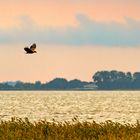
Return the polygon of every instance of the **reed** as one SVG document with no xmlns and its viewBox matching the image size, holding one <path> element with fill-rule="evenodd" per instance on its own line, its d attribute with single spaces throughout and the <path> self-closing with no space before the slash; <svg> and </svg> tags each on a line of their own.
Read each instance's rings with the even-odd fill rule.
<svg viewBox="0 0 140 140">
<path fill-rule="evenodd" d="M 126 124 L 117 123 L 117 122 L 108 121 L 100 123 L 97 123 L 94 121 L 90 123 L 88 122 L 79 122 L 76 118 L 75 120 L 74 118 L 72 122 L 47 122 L 46 120 L 42 120 L 37 122 L 30 122 L 28 118 L 23 119 L 19 118 L 11 118 L 11 120 L 7 121 L 1 121 L 0 124 L 0 140 L 140 140 L 140 124 L 137 120 L 137 123 L 133 124 L 126 123 Z"/>
</svg>

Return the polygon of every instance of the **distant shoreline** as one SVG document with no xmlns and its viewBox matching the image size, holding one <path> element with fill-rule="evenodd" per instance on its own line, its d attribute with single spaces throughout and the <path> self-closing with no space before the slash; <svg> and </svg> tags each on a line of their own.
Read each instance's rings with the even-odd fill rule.
<svg viewBox="0 0 140 140">
<path fill-rule="evenodd" d="M 106 89 L 108 90 L 98 89 L 99 90 L 95 89 L 97 90 L 90 89 L 86 90 L 88 89 L 82 90 L 84 89 L 65 89 L 67 90 L 62 89 L 64 90 L 60 89 L 55 90 L 57 89 L 40 89 L 36 90 L 32 89 L 28 90 L 29 89 L 16 89 L 18 90 L 14 89 L 9 90 L 11 89 L 7 90 L 0 90 L 1 91 L 140 91 L 140 89 L 113 89 L 115 90 L 111 89 L 112 90 Z"/>
<path fill-rule="evenodd" d="M 129 90 L 127 91 L 134 90 L 140 90 L 140 72 L 136 72 L 132 74 L 131 72 L 127 72 L 127 73 L 120 71 L 113 70 L 111 71 L 98 71 L 92 76 L 93 81 L 90 82 L 78 80 L 79 79 L 75 79 L 68 81 L 67 79 L 63 78 L 56 78 L 50 81 L 45 83 L 41 83 L 40 81 L 36 81 L 35 83 L 24 82 L 20 81 L 12 82 L 6 82 L 0 83 L 0 90 L 82 90 L 80 91 L 89 90 L 87 91 L 94 90 L 116 90 Z"/>
</svg>

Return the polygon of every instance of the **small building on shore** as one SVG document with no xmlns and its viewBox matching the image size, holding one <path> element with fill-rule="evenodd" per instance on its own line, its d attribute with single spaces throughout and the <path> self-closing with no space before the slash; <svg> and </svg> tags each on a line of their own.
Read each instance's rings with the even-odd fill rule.
<svg viewBox="0 0 140 140">
<path fill-rule="evenodd" d="M 91 90 L 95 90 L 99 87 L 94 83 L 89 83 L 91 84 L 84 85 L 84 89 Z"/>
</svg>

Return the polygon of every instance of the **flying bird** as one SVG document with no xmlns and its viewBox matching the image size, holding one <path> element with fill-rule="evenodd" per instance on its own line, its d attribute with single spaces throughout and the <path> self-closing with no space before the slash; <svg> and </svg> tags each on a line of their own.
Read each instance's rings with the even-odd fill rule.
<svg viewBox="0 0 140 140">
<path fill-rule="evenodd" d="M 29 54 L 38 53 L 34 50 L 36 49 L 36 44 L 35 43 L 31 45 L 29 49 L 29 47 L 25 47 L 24 50 L 25 50 L 27 54 Z"/>
</svg>

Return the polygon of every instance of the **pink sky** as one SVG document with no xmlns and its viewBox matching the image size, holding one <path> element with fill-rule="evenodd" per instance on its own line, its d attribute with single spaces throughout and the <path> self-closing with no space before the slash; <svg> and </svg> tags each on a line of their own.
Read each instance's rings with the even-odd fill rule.
<svg viewBox="0 0 140 140">
<path fill-rule="evenodd" d="M 55 41 L 50 43 L 43 42 L 40 38 L 45 36 L 41 36 L 42 30 L 47 30 L 46 32 L 50 33 L 49 38 L 54 37 L 55 32 L 66 34 L 69 38 L 70 29 L 76 29 L 76 35 L 78 38 L 77 31 L 82 28 L 80 26 L 84 23 L 79 23 L 76 15 L 82 15 L 82 22 L 86 22 L 82 30 L 86 31 L 88 23 L 93 24 L 92 28 L 96 22 L 97 29 L 103 26 L 106 26 L 102 29 L 105 30 L 108 24 L 113 25 L 111 31 L 116 33 L 115 27 L 120 27 L 118 24 L 124 25 L 117 31 L 120 32 L 122 28 L 126 26 L 126 30 L 128 25 L 128 31 L 131 30 L 129 37 L 134 33 L 139 35 L 139 32 L 135 33 L 135 31 L 140 31 L 140 2 L 137 0 L 120 0 L 116 1 L 112 0 L 79 0 L 75 1 L 71 0 L 48 0 L 50 1 L 42 0 L 31 1 L 25 0 L 7 0 L 0 2 L 0 28 L 1 32 L 0 37 L 0 49 L 1 47 L 0 56 L 0 73 L 1 81 L 14 81 L 19 80 L 27 82 L 33 82 L 39 80 L 43 82 L 49 81 L 56 77 L 61 77 L 66 78 L 69 80 L 76 78 L 82 80 L 91 81 L 94 73 L 99 70 L 113 70 L 130 71 L 132 72 L 140 70 L 140 66 L 139 62 L 140 58 L 139 51 L 140 53 L 140 45 L 134 37 L 129 46 L 129 42 L 125 44 L 113 45 L 109 41 L 109 47 L 104 39 L 99 45 L 100 38 L 97 43 L 81 44 L 75 45 L 68 41 L 59 44 L 59 38 L 56 42 L 58 36 L 55 36 Z M 37 49 L 38 53 L 34 55 L 25 55 L 23 48 L 35 42 L 37 43 Z M 39 35 L 39 39 L 34 37 L 34 33 Z M 126 17 L 131 19 L 127 21 L 130 25 L 126 23 Z M 28 37 L 29 33 L 31 38 L 33 37 L 34 42 Z M 26 38 L 28 39 L 22 40 L 22 37 Z M 22 34 L 21 39 L 18 35 Z M 91 34 L 88 30 L 87 34 Z M 106 31 L 102 33 L 106 35 Z M 11 39 L 14 38 L 15 42 Z M 95 22 L 89 22 L 93 20 Z M 53 33 L 51 34 L 52 29 Z M 87 19 L 83 18 L 87 17 Z"/>
<path fill-rule="evenodd" d="M 87 0 L 79 1 L 81 0 L 76 1 L 66 0 L 51 0 L 48 1 L 44 0 L 35 0 L 37 1 L 32 0 L 28 1 L 29 0 L 20 0 L 22 1 L 14 0 L 8 0 L 0 2 L 0 10 L 1 8 L 0 17 L 1 22 L 0 26 L 5 26 L 3 27 L 12 26 L 20 26 L 20 17 L 24 16 L 28 16 L 32 18 L 36 23 L 40 25 L 59 26 L 64 26 L 72 24 L 76 24 L 76 22 L 75 15 L 79 14 L 83 14 L 86 15 L 95 20 L 110 21 L 117 21 L 122 22 L 125 16 L 126 17 L 130 17 L 135 19 L 139 19 L 140 15 L 139 9 L 140 3 L 138 0 L 120 0 L 116 1 L 112 0 L 105 0 L 107 1 L 101 0 Z"/>
<path fill-rule="evenodd" d="M 92 81 L 92 77 L 95 72 L 99 70 L 118 70 L 126 72 L 129 71 L 134 72 L 139 70 L 140 66 L 139 62 L 140 58 L 139 51 L 140 53 L 140 48 L 110 48 L 100 47 L 85 46 L 79 49 L 80 48 L 62 47 L 64 46 L 58 47 L 53 46 L 51 47 L 47 47 L 43 49 L 39 48 L 37 49 L 38 53 L 34 55 L 25 55 L 24 50 L 23 52 L 22 47 L 16 47 L 16 50 L 10 49 L 6 47 L 2 49 L 0 53 L 0 57 L 1 59 L 0 63 L 1 67 L 0 72 L 1 70 L 1 81 L 18 80 L 26 81 L 31 82 L 38 80 L 40 80 L 44 82 L 51 80 L 56 77 L 63 77 L 68 79 L 69 80 L 76 78 L 83 80 L 90 81 Z M 9 53 L 6 55 L 8 49 Z"/>
</svg>

